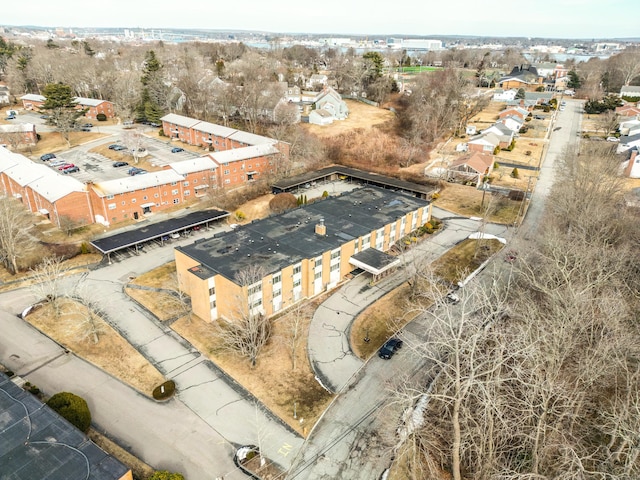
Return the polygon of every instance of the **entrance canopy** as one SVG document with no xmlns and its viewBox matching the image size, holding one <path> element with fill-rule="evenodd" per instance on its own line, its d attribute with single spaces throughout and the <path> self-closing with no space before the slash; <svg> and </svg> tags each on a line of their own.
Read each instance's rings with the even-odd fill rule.
<svg viewBox="0 0 640 480">
<path fill-rule="evenodd" d="M 350 258 L 349 263 L 371 274 L 375 277 L 379 276 L 390 269 L 400 264 L 400 258 L 392 256 L 374 248 L 369 248 L 354 255 Z"/>
</svg>

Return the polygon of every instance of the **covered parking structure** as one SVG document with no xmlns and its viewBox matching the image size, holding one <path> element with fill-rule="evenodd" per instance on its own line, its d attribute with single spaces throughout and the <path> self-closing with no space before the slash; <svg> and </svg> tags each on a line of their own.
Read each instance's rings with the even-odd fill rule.
<svg viewBox="0 0 640 480">
<path fill-rule="evenodd" d="M 163 221 L 152 224 L 146 224 L 138 228 L 93 240 L 90 243 L 111 261 L 110 257 L 111 253 L 133 247 L 138 251 L 139 246 L 150 241 L 159 240 L 163 244 L 173 234 L 180 234 L 190 230 L 204 226 L 207 227 L 213 222 L 218 221 L 229 216 L 229 212 L 217 210 L 205 210 L 190 213 L 184 216 Z"/>
<path fill-rule="evenodd" d="M 403 192 L 424 199 L 431 200 L 432 195 L 437 192 L 438 188 L 432 185 L 423 185 L 356 169 L 338 165 L 335 165 L 321 169 L 281 180 L 271 185 L 272 193 L 294 192 L 302 188 L 320 183 L 326 183 L 340 180 L 365 185 L 370 185 L 385 189 Z"/>
</svg>

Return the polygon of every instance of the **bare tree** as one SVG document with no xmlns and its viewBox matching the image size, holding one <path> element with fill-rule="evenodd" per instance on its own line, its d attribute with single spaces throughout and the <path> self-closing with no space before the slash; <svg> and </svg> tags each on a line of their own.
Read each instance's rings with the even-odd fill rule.
<svg viewBox="0 0 640 480">
<path fill-rule="evenodd" d="M 106 326 L 103 318 L 106 316 L 95 297 L 95 293 L 90 291 L 84 282 L 76 285 L 74 293 L 69 297 L 74 303 L 74 307 L 69 313 L 70 316 L 74 316 L 77 320 L 73 325 L 74 333 L 84 340 L 90 340 L 96 345 L 99 341 L 100 337 L 106 330 Z"/>
<path fill-rule="evenodd" d="M 22 258 L 30 253 L 36 246 L 36 240 L 32 234 L 33 225 L 31 217 L 25 210 L 23 206 L 16 200 L 10 197 L 2 196 L 0 199 L 0 260 L 5 266 L 10 273 L 15 274 L 18 270 L 18 261 Z"/>
<path fill-rule="evenodd" d="M 38 298 L 43 299 L 50 303 L 53 307 L 56 318 L 60 317 L 60 299 L 64 296 L 64 291 L 62 283 L 64 273 L 63 264 L 63 258 L 54 256 L 44 258 L 41 263 L 31 270 L 33 282 L 31 284 L 30 288 Z"/>
</svg>

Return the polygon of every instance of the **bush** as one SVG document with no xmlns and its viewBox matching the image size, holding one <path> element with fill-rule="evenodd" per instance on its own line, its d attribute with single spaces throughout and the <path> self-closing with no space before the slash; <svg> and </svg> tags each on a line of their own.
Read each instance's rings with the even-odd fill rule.
<svg viewBox="0 0 640 480">
<path fill-rule="evenodd" d="M 169 380 L 158 386 L 153 390 L 152 395 L 154 399 L 159 400 L 165 400 L 173 396 L 175 392 L 175 383 L 173 380 Z"/>
<path fill-rule="evenodd" d="M 514 168 L 511 173 L 511 177 L 516 179 L 520 178 L 518 169 L 516 168 Z"/>
<path fill-rule="evenodd" d="M 269 205 L 271 211 L 276 213 L 280 213 L 290 209 L 294 208 L 299 204 L 294 194 L 289 193 L 278 193 L 270 200 Z"/>
<path fill-rule="evenodd" d="M 493 168 L 495 170 L 499 169 L 500 167 L 499 163 L 496 161 L 494 161 Z"/>
<path fill-rule="evenodd" d="M 246 216 L 242 211 L 238 210 L 234 213 L 234 216 L 237 221 L 241 221 L 245 219 L 246 217 Z"/>
<path fill-rule="evenodd" d="M 99 113 L 98 115 L 97 113 L 96 119 L 99 121 L 106 121 L 107 119 L 106 115 L 103 113 Z"/>
<path fill-rule="evenodd" d="M 51 408 L 77 428 L 85 433 L 89 430 L 91 423 L 91 414 L 86 401 L 82 398 L 70 392 L 61 392 L 52 396 L 46 403 Z"/>
<path fill-rule="evenodd" d="M 325 198 L 329 197 L 329 192 L 325 190 L 324 192 L 323 190 L 322 197 Z"/>
<path fill-rule="evenodd" d="M 532 155 L 532 151 L 531 150 L 527 150 L 525 153 L 526 156 L 530 156 Z"/>
<path fill-rule="evenodd" d="M 494 155 L 498 155 L 500 152 L 500 147 L 498 146 L 496 146 L 493 153 Z"/>
</svg>

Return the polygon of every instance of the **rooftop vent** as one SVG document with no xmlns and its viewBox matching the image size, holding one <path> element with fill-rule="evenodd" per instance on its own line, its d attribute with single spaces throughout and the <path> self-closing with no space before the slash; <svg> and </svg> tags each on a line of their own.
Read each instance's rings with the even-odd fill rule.
<svg viewBox="0 0 640 480">
<path fill-rule="evenodd" d="M 315 229 L 315 233 L 318 235 L 322 236 L 326 236 L 327 232 L 326 227 L 324 224 L 324 218 L 320 218 L 318 224 L 316 224 Z"/>
</svg>

